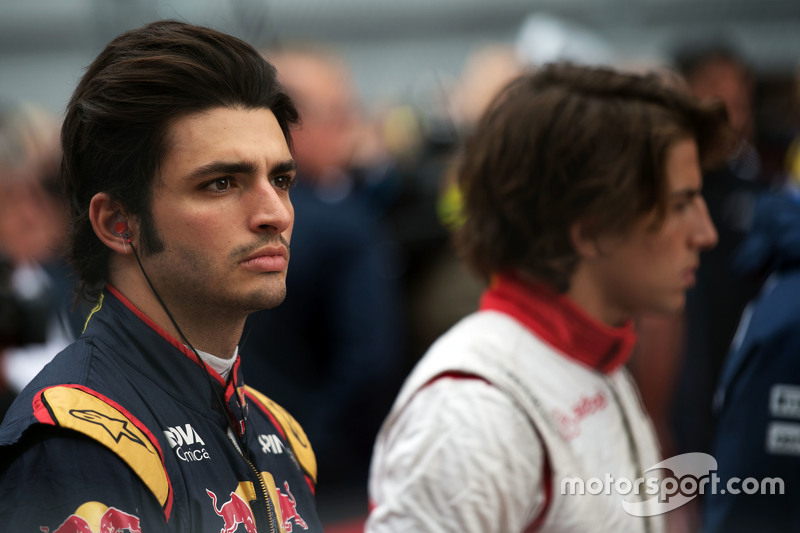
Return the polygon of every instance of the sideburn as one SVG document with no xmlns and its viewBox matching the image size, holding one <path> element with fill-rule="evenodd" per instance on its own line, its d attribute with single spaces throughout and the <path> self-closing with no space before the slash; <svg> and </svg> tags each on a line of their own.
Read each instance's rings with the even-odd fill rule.
<svg viewBox="0 0 800 533">
<path fill-rule="evenodd" d="M 140 236 L 139 234 L 140 247 L 142 255 L 154 255 L 163 251 L 165 247 L 163 240 L 159 236 L 154 223 L 149 204 L 142 211 L 139 216 L 139 226 Z"/>
</svg>

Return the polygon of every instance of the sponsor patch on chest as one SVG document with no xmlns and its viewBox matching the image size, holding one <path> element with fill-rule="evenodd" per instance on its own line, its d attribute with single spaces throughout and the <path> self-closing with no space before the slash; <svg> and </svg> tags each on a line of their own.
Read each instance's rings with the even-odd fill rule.
<svg viewBox="0 0 800 533">
<path fill-rule="evenodd" d="M 190 424 L 186 424 L 167 428 L 163 432 L 171 448 L 175 451 L 176 455 L 181 461 L 190 462 L 196 462 L 211 458 L 205 446 L 205 442 L 196 430 Z"/>
<path fill-rule="evenodd" d="M 259 444 L 263 453 L 268 454 L 280 454 L 284 453 L 285 448 L 283 443 L 277 435 L 273 434 L 260 434 L 258 437 Z"/>
<path fill-rule="evenodd" d="M 772 417 L 783 418 L 800 419 L 800 386 L 785 384 L 774 384 L 770 390 L 769 412 Z"/>
<path fill-rule="evenodd" d="M 773 422 L 767 426 L 766 451 L 770 454 L 800 456 L 800 424 L 795 423 Z"/>
<path fill-rule="evenodd" d="M 608 404 L 608 400 L 605 394 L 601 390 L 593 395 L 583 396 L 567 410 L 558 408 L 554 408 L 552 412 L 562 438 L 566 440 L 571 440 L 580 435 L 581 429 L 581 422 L 588 417 L 600 411 L 605 410 Z"/>
</svg>

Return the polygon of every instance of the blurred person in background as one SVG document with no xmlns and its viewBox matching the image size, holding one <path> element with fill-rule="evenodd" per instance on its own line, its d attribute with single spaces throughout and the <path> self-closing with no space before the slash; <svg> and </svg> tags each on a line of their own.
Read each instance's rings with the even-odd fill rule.
<svg viewBox="0 0 800 533">
<path fill-rule="evenodd" d="M 302 122 L 293 132 L 294 157 L 298 166 L 292 200 L 296 216 L 292 237 L 292 269 L 287 278 L 287 298 L 281 306 L 250 317 L 244 344 L 253 355 L 242 362 L 252 385 L 271 392 L 271 396 L 293 413 L 308 433 L 324 480 L 317 496 L 321 515 L 327 522 L 365 513 L 367 469 L 372 443 L 400 382 L 400 362 L 404 355 L 401 299 L 394 267 L 391 242 L 382 229 L 379 212 L 360 182 L 356 164 L 379 166 L 384 159 L 373 139 L 364 138 L 370 131 L 360 114 L 358 97 L 343 59 L 309 43 L 266 53 L 277 69 L 279 79 L 296 103 Z M 368 148 L 378 150 L 375 159 L 365 153 Z"/>
<path fill-rule="evenodd" d="M 613 50 L 600 36 L 573 22 L 546 13 L 534 13 L 524 19 L 513 42 L 488 42 L 475 47 L 468 55 L 456 80 L 449 85 L 441 81 L 427 105 L 432 109 L 421 116 L 424 143 L 413 168 L 407 170 L 405 183 L 415 183 L 415 211 L 404 213 L 399 209 L 393 213 L 398 221 L 395 225 L 405 228 L 407 253 L 415 257 L 414 266 L 408 270 L 407 286 L 412 363 L 416 362 L 435 340 L 462 318 L 476 309 L 483 287 L 480 279 L 459 260 L 450 243 L 451 232 L 459 223 L 461 198 L 455 180 L 455 163 L 459 139 L 469 135 L 490 102 L 502 87 L 525 68 L 535 68 L 551 61 L 570 60 L 581 64 L 611 61 L 614 56 Z M 415 228 L 412 235 L 408 228 Z"/>
<path fill-rule="evenodd" d="M 703 531 L 707 533 L 765 531 L 795 531 L 800 529 L 800 514 L 795 503 L 800 496 L 800 349 L 800 193 L 800 174 L 795 153 L 791 149 L 787 155 L 786 177 L 780 190 L 760 194 L 756 201 L 748 233 L 731 261 L 731 270 L 744 275 L 766 276 L 763 288 L 745 309 L 720 375 L 714 397 L 715 427 L 711 452 L 718 461 L 720 478 L 756 479 L 760 489 L 754 494 L 725 492 L 708 495 L 704 500 Z M 765 480 L 780 480 L 780 492 L 771 493 Z M 800 70 L 795 79 L 795 100 L 800 105 Z"/>
<path fill-rule="evenodd" d="M 84 306 L 72 309 L 74 279 L 63 257 L 66 222 L 65 206 L 58 182 L 58 166 L 60 158 L 57 121 L 40 107 L 30 104 L 0 107 L 0 253 L 0 364 L 0 385 L 7 400 L 12 398 L 62 349 L 79 335 L 88 309 Z M 0 420 L 9 404 L 5 401 L 0 407 Z"/>
<path fill-rule="evenodd" d="M 413 250 L 412 245 L 406 246 L 410 253 L 421 257 L 415 264 L 415 268 L 408 273 L 407 293 L 409 309 L 408 316 L 411 344 L 412 367 L 435 340 L 462 318 L 476 309 L 483 289 L 482 281 L 460 261 L 451 243 L 450 234 L 460 223 L 461 196 L 456 181 L 457 139 L 469 135 L 488 105 L 504 85 L 522 71 L 513 46 L 499 43 L 490 43 L 478 47 L 469 54 L 458 78 L 446 94 L 447 117 L 454 135 L 449 146 L 440 146 L 442 163 L 438 163 L 421 157 L 409 180 L 427 179 L 434 183 L 428 186 L 431 202 L 421 204 L 427 206 L 432 217 L 416 216 L 416 223 L 426 220 L 436 227 L 424 233 L 431 236 L 431 245 Z"/>
<path fill-rule="evenodd" d="M 607 69 L 554 64 L 514 80 L 490 106 L 465 145 L 457 179 L 464 196 L 464 221 L 455 238 L 467 263 L 490 283 L 482 298 L 480 310 L 461 321 L 435 343 L 407 379 L 375 443 L 369 487 L 372 509 L 367 524 L 367 532 L 412 531 L 497 532 L 548 531 L 664 531 L 662 514 L 628 515 L 617 493 L 574 495 L 561 492 L 566 478 L 639 478 L 660 459 L 655 434 L 624 366 L 636 341 L 631 318 L 643 312 L 677 313 L 683 309 L 686 290 L 693 284 L 701 250 L 714 246 L 717 237 L 703 201 L 701 166 L 725 156 L 727 127 L 721 106 L 700 104 L 686 94 L 665 86 L 658 78 L 624 74 Z M 629 505 L 643 512 L 656 500 L 640 492 Z"/>
<path fill-rule="evenodd" d="M 763 194 L 756 200 L 752 227 L 734 259 L 731 268 L 744 273 L 769 274 L 762 289 L 746 309 L 719 378 L 714 404 L 716 421 L 711 453 L 718 462 L 718 475 L 722 480 L 737 478 L 742 481 L 737 492 L 730 490 L 708 493 L 704 499 L 703 531 L 709 533 L 766 531 L 779 532 L 800 530 L 800 515 L 796 503 L 800 495 L 800 197 L 785 193 Z M 754 486 L 743 482 L 751 478 L 757 481 L 756 491 L 751 492 Z M 770 488 L 770 480 L 780 480 L 780 484 Z"/>
<path fill-rule="evenodd" d="M 755 146 L 754 75 L 742 56 L 724 42 L 686 44 L 675 51 L 672 83 L 703 101 L 721 102 L 725 107 L 735 139 L 734 149 L 726 160 L 704 172 L 702 193 L 719 236 L 717 246 L 702 252 L 696 286 L 688 292 L 685 313 L 672 316 L 644 314 L 637 321 L 639 341 L 629 366 L 640 390 L 643 402 L 652 418 L 665 456 L 672 456 L 692 452 L 709 452 L 713 429 L 712 398 L 721 367 L 745 305 L 757 292 L 763 280 L 759 272 L 736 272 L 730 266 L 737 248 L 742 242 L 750 225 L 755 198 L 765 186 L 760 178 L 760 158 Z M 703 494 L 670 514 L 671 524 L 678 531 L 695 531 L 701 527 Z"/>
<path fill-rule="evenodd" d="M 796 132 L 792 141 L 787 149 L 784 160 L 784 172 L 782 181 L 782 187 L 786 193 L 800 198 L 800 130 L 800 98 L 800 64 L 797 65 L 794 77 L 792 96 L 791 100 L 792 104 L 792 117 Z"/>
<path fill-rule="evenodd" d="M 709 451 L 713 422 L 711 407 L 714 388 L 744 307 L 757 293 L 763 280 L 759 272 L 733 272 L 730 265 L 736 251 L 743 241 L 750 226 L 755 198 L 765 188 L 760 179 L 760 161 L 752 140 L 755 128 L 753 106 L 754 77 L 743 58 L 727 45 L 716 43 L 701 45 L 686 45 L 675 54 L 675 66 L 685 81 L 687 90 L 700 100 L 723 102 L 737 143 L 726 161 L 704 173 L 702 194 L 719 235 L 717 246 L 702 253 L 696 286 L 688 293 L 685 314 L 673 317 L 643 316 L 640 323 L 643 356 L 640 364 L 635 357 L 634 374 L 641 387 L 644 401 L 654 416 L 665 451 L 670 454 Z M 646 362 L 654 349 L 660 354 L 661 370 L 654 373 Z"/>
<path fill-rule="evenodd" d="M 469 54 L 462 69 L 458 80 L 452 92 L 452 111 L 456 129 L 464 135 L 471 133 L 486 109 L 498 93 L 509 81 L 520 73 L 523 67 L 514 47 L 508 44 L 494 43 L 489 43 L 477 48 Z"/>
</svg>

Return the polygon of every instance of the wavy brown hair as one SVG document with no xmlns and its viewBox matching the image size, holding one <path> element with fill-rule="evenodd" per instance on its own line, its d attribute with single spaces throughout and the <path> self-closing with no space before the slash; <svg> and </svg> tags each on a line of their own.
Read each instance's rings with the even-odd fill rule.
<svg viewBox="0 0 800 533">
<path fill-rule="evenodd" d="M 523 74 L 505 87 L 480 120 L 464 148 L 457 177 L 463 196 L 465 221 L 455 235 L 456 247 L 468 264 L 487 279 L 494 273 L 517 268 L 565 292 L 578 261 L 569 233 L 574 222 L 586 221 L 594 234 L 626 230 L 638 217 L 656 210 L 657 226 L 664 218 L 667 194 L 665 164 L 668 150 L 678 139 L 695 138 L 704 167 L 722 161 L 729 148 L 731 138 L 723 105 L 701 103 L 655 74 L 641 75 L 624 73 L 607 68 L 552 64 L 532 73 Z"/>
<path fill-rule="evenodd" d="M 181 117 L 218 107 L 251 109 L 266 108 L 273 112 L 290 147 L 290 126 L 298 121 L 298 114 L 293 103 L 277 82 L 275 69 L 251 46 L 240 39 L 206 28 L 175 21 L 158 21 L 125 33 L 112 40 L 91 64 L 80 81 L 68 105 L 61 136 L 63 154 L 61 173 L 69 204 L 70 224 L 69 254 L 79 277 L 78 294 L 90 301 L 96 300 L 108 278 L 110 251 L 94 233 L 89 217 L 90 201 L 97 192 L 106 192 L 129 214 L 139 218 L 142 253 L 157 253 L 162 246 L 155 230 L 150 212 L 154 181 L 168 146 L 167 131 L 170 124 Z"/>
</svg>

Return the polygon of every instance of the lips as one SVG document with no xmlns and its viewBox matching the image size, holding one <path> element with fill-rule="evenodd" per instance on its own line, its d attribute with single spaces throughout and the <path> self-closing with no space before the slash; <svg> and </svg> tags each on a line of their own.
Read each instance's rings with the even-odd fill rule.
<svg viewBox="0 0 800 533">
<path fill-rule="evenodd" d="M 279 246 L 265 248 L 253 253 L 240 263 L 243 269 L 259 272 L 276 272 L 285 270 L 288 265 L 288 252 L 285 247 Z"/>
<path fill-rule="evenodd" d="M 696 276 L 697 266 L 685 269 L 682 274 L 682 278 L 685 284 L 689 287 L 693 287 L 696 282 Z"/>
</svg>

